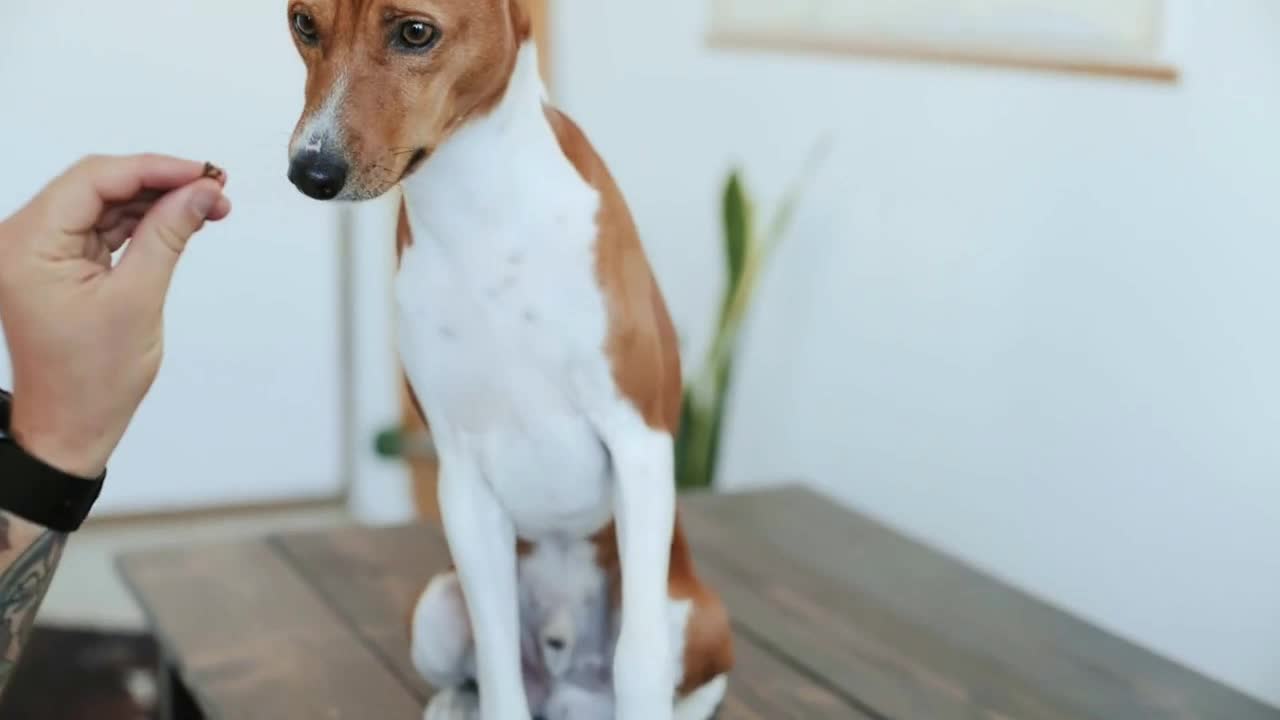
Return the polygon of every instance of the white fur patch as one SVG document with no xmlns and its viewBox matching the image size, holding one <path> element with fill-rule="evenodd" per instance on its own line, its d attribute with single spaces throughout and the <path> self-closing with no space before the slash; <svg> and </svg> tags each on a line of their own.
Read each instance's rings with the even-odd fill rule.
<svg viewBox="0 0 1280 720">
<path fill-rule="evenodd" d="M 311 152 L 320 153 L 328 150 L 342 155 L 344 132 L 340 120 L 340 111 L 346 95 L 347 85 L 346 77 L 343 75 L 336 78 L 323 104 L 312 113 L 293 140 L 290 149 L 291 156 L 303 152 Z"/>
<path fill-rule="evenodd" d="M 451 688 L 442 691 L 433 696 L 424 713 L 424 720 L 481 720 L 480 708 L 478 696 L 470 690 L 455 688 Z"/>
<path fill-rule="evenodd" d="M 675 507 L 672 436 L 648 428 L 634 410 L 629 412 L 611 413 L 601 420 L 614 461 L 616 477 L 616 516 L 622 576 L 622 616 L 614 668 L 614 686 L 618 701 L 618 720 L 668 719 L 672 717 L 672 692 L 680 681 L 670 636 L 653 630 L 668 621 L 670 602 L 668 592 L 669 563 Z"/>
<path fill-rule="evenodd" d="M 727 679 L 726 675 L 720 675 L 680 700 L 676 707 L 674 720 L 710 720 L 723 702 L 727 689 Z"/>
<path fill-rule="evenodd" d="M 535 53 L 528 46 L 522 52 L 506 97 L 490 114 L 459 129 L 403 185 L 414 242 L 404 252 L 396 283 L 401 354 L 409 378 L 429 419 L 440 454 L 472 464 L 492 488 L 523 538 L 586 537 L 609 521 L 613 503 L 608 456 L 583 405 L 618 400 L 575 397 L 572 377 L 579 372 L 612 377 L 603 349 L 607 331 L 605 301 L 594 271 L 598 195 L 568 163 L 544 115 Z"/>
<path fill-rule="evenodd" d="M 420 675 L 436 688 L 447 688 L 460 685 L 475 673 L 472 651 L 472 634 L 461 589 L 456 574 L 450 572 L 438 575 L 432 579 L 418 601 L 413 614 L 411 632 L 412 636 L 411 659 Z"/>
</svg>

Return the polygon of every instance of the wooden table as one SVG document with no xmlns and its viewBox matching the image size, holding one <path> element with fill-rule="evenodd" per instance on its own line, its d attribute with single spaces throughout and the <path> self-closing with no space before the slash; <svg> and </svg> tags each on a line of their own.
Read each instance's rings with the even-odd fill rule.
<svg viewBox="0 0 1280 720">
<path fill-rule="evenodd" d="M 685 523 L 703 575 L 720 590 L 736 622 L 738 664 L 721 719 L 756 720 L 1031 718 L 1280 720 L 1280 712 L 1091 626 L 805 490 L 785 489 L 741 495 L 684 498 Z M 407 615 L 427 578 L 447 564 L 446 549 L 438 527 L 421 525 L 392 529 L 347 528 L 326 532 L 276 536 L 244 544 L 152 552 L 123 558 L 123 572 L 146 609 L 163 648 L 170 682 L 168 715 L 185 720 L 418 720 L 430 692 L 408 662 Z"/>
</svg>

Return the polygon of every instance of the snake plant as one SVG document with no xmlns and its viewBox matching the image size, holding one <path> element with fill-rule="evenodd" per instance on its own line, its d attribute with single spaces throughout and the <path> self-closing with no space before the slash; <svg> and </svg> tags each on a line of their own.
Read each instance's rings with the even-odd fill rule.
<svg viewBox="0 0 1280 720">
<path fill-rule="evenodd" d="M 714 485 L 728 397 L 731 389 L 739 335 L 746 315 L 750 308 L 763 270 L 789 229 L 805 182 L 825 152 L 825 141 L 816 147 L 801 177 L 788 190 L 762 234 L 758 226 L 755 208 L 739 169 L 731 172 L 724 188 L 721 208 L 726 279 L 724 294 L 720 304 L 715 336 L 698 370 L 686 380 L 682 405 L 681 426 L 676 440 L 675 455 L 676 484 L 680 490 L 710 489 Z"/>
</svg>

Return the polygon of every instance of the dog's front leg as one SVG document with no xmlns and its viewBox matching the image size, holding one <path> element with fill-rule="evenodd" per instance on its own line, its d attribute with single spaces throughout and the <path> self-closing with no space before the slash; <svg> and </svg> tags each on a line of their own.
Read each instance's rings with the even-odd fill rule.
<svg viewBox="0 0 1280 720">
<path fill-rule="evenodd" d="M 474 636 L 481 714 L 483 720 L 531 720 L 522 676 L 519 631 L 515 534 L 512 522 L 474 462 L 467 459 L 442 457 L 439 485 L 439 501 L 447 538 L 467 607 Z"/>
<path fill-rule="evenodd" d="M 613 460 L 615 479 L 615 507 L 622 581 L 621 625 L 614 660 L 614 679 L 618 720 L 672 720 L 675 682 L 668 631 L 668 576 L 675 509 L 672 438 L 667 432 L 630 424 L 606 440 Z"/>
</svg>

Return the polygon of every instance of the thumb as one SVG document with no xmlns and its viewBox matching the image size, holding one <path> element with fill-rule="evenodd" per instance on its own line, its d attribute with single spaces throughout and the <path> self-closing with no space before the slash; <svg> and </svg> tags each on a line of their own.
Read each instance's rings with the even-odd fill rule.
<svg viewBox="0 0 1280 720">
<path fill-rule="evenodd" d="M 190 238 L 203 227 L 206 220 L 224 215 L 223 208 L 227 203 L 217 182 L 210 179 L 204 179 L 169 193 L 155 204 L 140 222 L 127 249 L 116 270 L 124 284 L 134 292 L 143 293 L 162 302 L 179 259 Z"/>
</svg>

